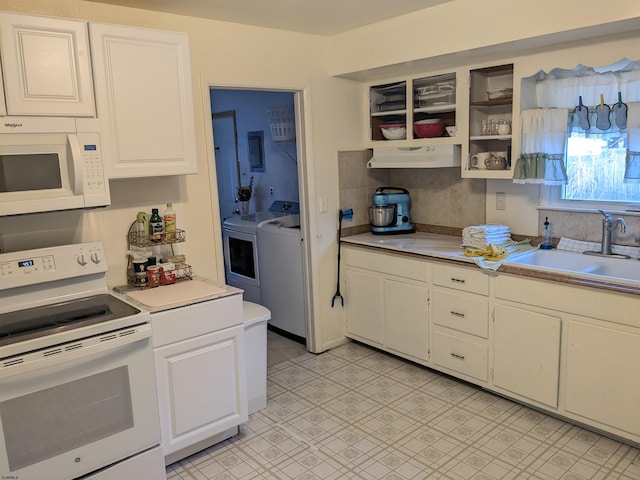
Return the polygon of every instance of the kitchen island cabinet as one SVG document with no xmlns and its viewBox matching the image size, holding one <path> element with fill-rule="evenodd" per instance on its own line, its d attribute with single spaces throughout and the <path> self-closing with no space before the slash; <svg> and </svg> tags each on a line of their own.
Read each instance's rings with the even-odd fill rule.
<svg viewBox="0 0 640 480">
<path fill-rule="evenodd" d="M 103 138 L 104 158 L 112 160 L 105 165 L 110 178 L 145 177 L 197 173 L 197 165 L 191 75 L 188 38 L 186 34 L 114 25 L 91 23 L 89 27 L 93 58 L 93 67 L 97 96 L 98 119 L 107 138 Z"/>
<path fill-rule="evenodd" d="M 6 114 L 17 116 L 27 116 L 94 117 L 95 111 L 87 25 L 86 21 L 2 12 L 0 16 L 0 42 L 5 92 L 0 92 L 1 110 L 5 108 L 2 96 L 6 97 Z"/>
<path fill-rule="evenodd" d="M 151 313 L 151 318 L 163 451 L 167 465 L 221 441 L 237 433 L 237 426 L 248 419 L 242 303 L 242 294 L 235 294 L 230 296 Z"/>
</svg>

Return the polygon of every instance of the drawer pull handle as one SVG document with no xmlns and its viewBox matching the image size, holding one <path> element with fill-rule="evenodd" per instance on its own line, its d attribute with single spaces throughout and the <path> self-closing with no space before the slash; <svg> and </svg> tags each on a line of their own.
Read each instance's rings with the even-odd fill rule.
<svg viewBox="0 0 640 480">
<path fill-rule="evenodd" d="M 463 313 L 458 312 L 454 311 L 450 311 L 450 313 L 451 315 L 456 317 L 463 318 L 465 317 L 465 314 Z"/>
<path fill-rule="evenodd" d="M 464 284 L 465 282 L 465 280 L 464 279 L 460 279 L 452 277 L 451 276 L 450 280 L 455 283 L 459 283 Z"/>
<path fill-rule="evenodd" d="M 451 357 L 456 358 L 462 360 L 466 359 L 465 358 L 464 355 L 460 355 L 455 353 L 450 353 Z"/>
</svg>

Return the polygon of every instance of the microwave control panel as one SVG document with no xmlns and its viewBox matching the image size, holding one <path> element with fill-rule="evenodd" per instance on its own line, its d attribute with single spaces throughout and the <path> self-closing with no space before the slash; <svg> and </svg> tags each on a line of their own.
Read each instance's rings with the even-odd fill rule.
<svg viewBox="0 0 640 480">
<path fill-rule="evenodd" d="M 103 196 L 107 191 L 107 185 L 104 173 L 104 169 L 99 133 L 77 133 L 83 160 L 84 178 L 84 193 L 85 197 L 98 196 Z"/>
</svg>

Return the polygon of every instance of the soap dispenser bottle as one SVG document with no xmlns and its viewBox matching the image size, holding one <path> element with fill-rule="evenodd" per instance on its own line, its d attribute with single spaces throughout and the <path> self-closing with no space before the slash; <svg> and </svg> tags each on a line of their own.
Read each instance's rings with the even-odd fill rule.
<svg viewBox="0 0 640 480">
<path fill-rule="evenodd" d="M 540 249 L 552 249 L 553 247 L 552 242 L 551 244 L 550 224 L 548 220 L 548 217 L 545 217 L 544 228 L 544 240 L 539 246 Z"/>
</svg>

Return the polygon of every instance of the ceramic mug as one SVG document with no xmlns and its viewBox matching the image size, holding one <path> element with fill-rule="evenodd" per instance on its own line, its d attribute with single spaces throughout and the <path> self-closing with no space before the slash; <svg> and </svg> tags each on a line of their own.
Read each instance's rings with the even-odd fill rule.
<svg viewBox="0 0 640 480">
<path fill-rule="evenodd" d="M 486 169 L 487 167 L 485 162 L 491 158 L 492 152 L 480 152 L 471 156 L 471 167 L 479 169 Z"/>
</svg>

